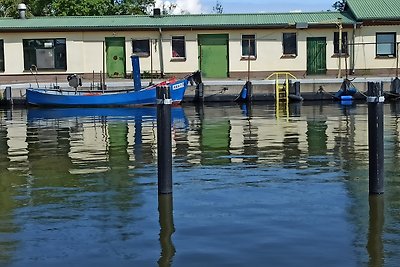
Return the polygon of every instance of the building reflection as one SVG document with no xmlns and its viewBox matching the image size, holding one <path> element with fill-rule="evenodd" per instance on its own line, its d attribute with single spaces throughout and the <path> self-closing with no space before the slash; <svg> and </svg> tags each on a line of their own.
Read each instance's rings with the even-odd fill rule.
<svg viewBox="0 0 400 267">
<path fill-rule="evenodd" d="M 68 203 L 76 191 L 93 193 L 92 201 L 98 201 L 94 206 L 102 214 L 90 218 L 100 218 L 102 231 L 106 231 L 110 221 L 119 228 L 118 239 L 128 239 L 131 233 L 125 226 L 135 219 L 134 210 L 144 204 L 137 178 L 149 179 L 156 172 L 147 167 L 156 164 L 157 141 L 154 109 L 148 109 L 135 113 L 126 109 L 115 109 L 111 114 L 98 110 L 92 114 L 77 117 L 74 110 L 61 116 L 36 115 L 26 114 L 27 110 L 15 111 L 0 111 L 0 189 L 0 227 L 2 233 L 16 233 L 20 227 L 13 217 L 13 211 L 25 205 L 59 204 Z M 187 169 L 203 165 L 218 167 L 228 164 L 242 164 L 288 168 L 329 168 L 333 172 L 337 172 L 351 200 L 348 211 L 349 220 L 356 226 L 356 249 L 366 249 L 370 259 L 370 266 L 383 266 L 387 242 L 384 237 L 383 216 L 386 222 L 400 220 L 399 215 L 394 214 L 400 202 L 400 196 L 392 190 L 385 195 L 386 207 L 379 201 L 370 198 L 368 203 L 368 163 L 366 105 L 343 108 L 336 105 L 297 105 L 291 110 L 289 118 L 279 119 L 275 117 L 274 105 L 269 104 L 244 106 L 217 104 L 204 104 L 175 109 L 172 128 L 174 165 Z M 399 104 L 386 106 L 385 114 L 392 114 L 386 118 L 388 136 L 385 140 L 386 153 L 391 153 L 392 162 L 386 162 L 387 172 L 387 184 L 399 187 L 398 177 L 400 152 L 399 121 Z M 176 251 L 171 237 L 175 230 L 172 215 L 172 199 L 165 201 L 162 197 L 159 201 L 159 213 L 161 256 L 157 264 L 169 267 Z M 9 240 L 0 243 L 3 258 L 10 258 L 18 245 L 16 241 Z M 77 207 L 85 209 L 87 204 L 82 201 L 73 203 Z M 14 200 L 24 194 L 22 202 Z M 15 191 L 15 185 L 19 186 L 19 191 Z M 113 192 L 109 194 L 101 194 L 105 191 Z M 64 189 L 75 189 L 68 192 Z"/>
<path fill-rule="evenodd" d="M 7 154 L 8 151 L 10 151 L 9 126 L 12 122 L 12 114 L 10 110 L 4 112 L 0 111 L 0 234 L 2 237 L 0 240 L 0 263 L 7 263 L 11 261 L 14 253 L 16 250 L 19 244 L 18 240 L 15 240 L 10 234 L 18 233 L 20 230 L 19 226 L 14 221 L 14 209 L 18 207 L 18 203 L 15 199 L 16 192 L 16 188 L 24 184 L 23 180 L 13 171 L 11 161 Z"/>
</svg>

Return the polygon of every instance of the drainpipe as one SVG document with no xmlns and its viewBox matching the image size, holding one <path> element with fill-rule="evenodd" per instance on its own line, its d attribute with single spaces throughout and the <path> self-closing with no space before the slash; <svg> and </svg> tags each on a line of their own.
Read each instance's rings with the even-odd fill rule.
<svg viewBox="0 0 400 267">
<path fill-rule="evenodd" d="M 159 28 L 159 51 L 160 63 L 160 67 L 161 77 L 164 77 L 164 64 L 163 53 L 163 49 L 162 40 L 163 42 L 162 30 L 163 29 Z"/>
<path fill-rule="evenodd" d="M 341 63 L 342 47 L 342 28 L 343 30 L 342 19 L 340 18 L 338 18 L 339 37 L 338 51 L 339 53 L 338 70 L 338 78 L 341 78 Z"/>
<path fill-rule="evenodd" d="M 354 74 L 355 72 L 355 42 L 357 25 L 355 22 L 353 25 L 353 34 L 352 39 L 353 39 L 351 55 L 351 74 Z"/>
</svg>

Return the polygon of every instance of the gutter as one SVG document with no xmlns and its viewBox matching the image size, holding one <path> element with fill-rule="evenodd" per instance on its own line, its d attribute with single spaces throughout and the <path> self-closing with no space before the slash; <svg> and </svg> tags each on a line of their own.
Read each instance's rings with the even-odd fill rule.
<svg viewBox="0 0 400 267">
<path fill-rule="evenodd" d="M 160 67 L 161 77 L 164 77 L 164 65 L 163 48 L 163 36 L 162 29 L 161 27 L 157 30 L 159 30 L 159 40 L 158 38 L 159 44 L 159 57 Z"/>
</svg>

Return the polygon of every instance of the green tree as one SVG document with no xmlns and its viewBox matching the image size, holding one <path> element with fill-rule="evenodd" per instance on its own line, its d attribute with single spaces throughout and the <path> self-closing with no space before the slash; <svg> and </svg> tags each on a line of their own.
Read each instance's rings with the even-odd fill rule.
<svg viewBox="0 0 400 267">
<path fill-rule="evenodd" d="M 223 8 L 222 4 L 218 1 L 217 1 L 215 6 L 214 6 L 212 10 L 213 10 L 213 13 L 220 14 L 224 13 L 223 12 Z"/>
<path fill-rule="evenodd" d="M 346 4 L 346 0 L 338 0 L 340 1 L 336 1 L 332 6 L 335 10 L 340 11 L 344 11 Z"/>
<path fill-rule="evenodd" d="M 0 16 L 3 17 L 16 17 L 18 14 L 17 5 L 22 1 L 16 0 L 0 0 Z"/>
</svg>

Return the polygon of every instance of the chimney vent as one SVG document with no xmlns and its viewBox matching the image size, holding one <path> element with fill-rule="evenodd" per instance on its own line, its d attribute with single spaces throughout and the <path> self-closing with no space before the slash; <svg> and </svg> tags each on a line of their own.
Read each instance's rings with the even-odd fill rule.
<svg viewBox="0 0 400 267">
<path fill-rule="evenodd" d="M 19 17 L 22 19 L 26 19 L 26 10 L 27 8 L 25 4 L 23 3 L 19 4 L 18 5 Z"/>
<path fill-rule="evenodd" d="M 153 11 L 153 17 L 160 17 L 161 15 L 161 9 L 159 8 L 154 8 Z"/>
</svg>

